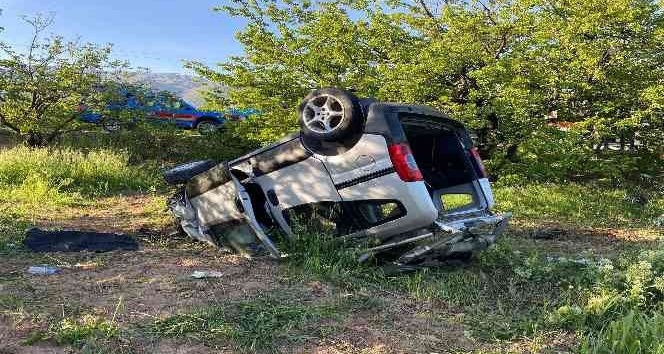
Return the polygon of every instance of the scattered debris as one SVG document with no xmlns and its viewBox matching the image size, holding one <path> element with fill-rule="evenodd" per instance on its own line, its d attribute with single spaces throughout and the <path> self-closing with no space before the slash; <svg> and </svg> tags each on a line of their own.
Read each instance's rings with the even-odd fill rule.
<svg viewBox="0 0 664 354">
<path fill-rule="evenodd" d="M 31 266 L 27 269 L 29 273 L 35 275 L 50 275 L 57 274 L 62 272 L 62 270 L 56 267 L 50 266 Z"/>
<path fill-rule="evenodd" d="M 86 251 L 105 252 L 115 250 L 129 250 L 133 251 L 138 249 L 138 244 L 130 235 L 122 234 L 93 232 L 75 231 L 45 231 L 38 228 L 31 228 L 26 233 L 26 238 L 23 243 L 25 247 L 35 252 L 71 252 Z"/>
<path fill-rule="evenodd" d="M 191 277 L 198 279 L 209 278 L 219 278 L 223 277 L 223 273 L 216 271 L 194 271 L 191 275 Z"/>
</svg>

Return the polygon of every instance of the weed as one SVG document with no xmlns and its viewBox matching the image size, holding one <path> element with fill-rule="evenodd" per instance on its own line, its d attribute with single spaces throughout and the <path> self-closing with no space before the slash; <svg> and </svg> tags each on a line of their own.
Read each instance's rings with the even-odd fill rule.
<svg viewBox="0 0 664 354">
<path fill-rule="evenodd" d="M 624 316 L 612 321 L 604 328 L 596 333 L 592 334 L 583 341 L 580 352 L 584 354 L 610 354 L 614 353 L 645 354 L 664 353 L 664 344 L 661 340 L 664 336 L 664 314 L 656 312 L 651 315 L 647 315 L 637 311 L 630 311 Z"/>
<path fill-rule="evenodd" d="M 103 318 L 88 314 L 78 318 L 67 317 L 58 322 L 51 324 L 47 331 L 34 332 L 27 338 L 25 343 L 29 345 L 42 341 L 53 339 L 59 345 L 70 345 L 80 347 L 99 340 L 109 340 L 117 338 L 119 334 L 119 329 L 115 323 Z"/>
<path fill-rule="evenodd" d="M 304 271 L 309 276 L 319 277 L 328 280 L 342 283 L 351 284 L 355 282 L 356 278 L 363 277 L 368 266 L 359 263 L 358 259 L 360 247 L 358 245 L 338 239 L 331 235 L 320 232 L 302 232 L 297 235 L 294 240 L 286 245 L 286 251 L 289 255 L 289 264 L 291 271 L 299 269 Z"/>
<path fill-rule="evenodd" d="M 24 300 L 14 295 L 8 294 L 0 294 L 0 309 L 5 310 L 15 310 L 23 306 L 24 304 Z"/>
</svg>

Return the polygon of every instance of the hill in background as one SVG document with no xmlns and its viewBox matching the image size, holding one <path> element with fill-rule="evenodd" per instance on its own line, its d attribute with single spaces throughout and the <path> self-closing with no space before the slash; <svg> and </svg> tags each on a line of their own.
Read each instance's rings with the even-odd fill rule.
<svg viewBox="0 0 664 354">
<path fill-rule="evenodd" d="M 193 105 L 198 107 L 205 103 L 200 92 L 205 90 L 213 84 L 203 78 L 185 74 L 175 73 L 136 73 L 133 78 L 137 81 L 145 82 L 155 90 L 164 90 L 169 91 L 177 95 Z"/>
</svg>

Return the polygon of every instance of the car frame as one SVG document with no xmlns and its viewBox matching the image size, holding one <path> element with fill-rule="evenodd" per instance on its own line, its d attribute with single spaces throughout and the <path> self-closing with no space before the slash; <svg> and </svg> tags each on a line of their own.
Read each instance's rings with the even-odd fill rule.
<svg viewBox="0 0 664 354">
<path fill-rule="evenodd" d="M 200 161 L 178 166 L 164 173 L 169 184 L 184 186 L 168 204 L 183 230 L 194 238 L 245 253 L 261 249 L 276 258 L 283 256 L 274 239 L 276 232 L 292 239 L 308 226 L 363 245 L 363 251 L 358 261 L 373 259 L 405 267 L 430 266 L 489 247 L 504 230 L 511 216 L 510 212 L 498 215 L 491 212 L 495 200 L 484 166 L 464 125 L 431 107 L 379 102 L 372 99 L 361 100 L 349 92 L 332 88 L 313 90 L 300 105 L 300 132 L 230 161 Z M 463 202 L 456 206 L 450 196 Z"/>
</svg>

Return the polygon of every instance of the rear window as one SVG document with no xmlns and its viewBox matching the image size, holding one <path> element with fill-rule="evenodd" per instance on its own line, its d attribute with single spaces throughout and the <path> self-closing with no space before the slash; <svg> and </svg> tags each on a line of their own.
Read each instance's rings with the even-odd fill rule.
<svg viewBox="0 0 664 354">
<path fill-rule="evenodd" d="M 309 233 L 322 232 L 340 236 L 345 235 L 392 221 L 402 217 L 406 215 L 406 211 L 402 204 L 395 200 L 362 200 L 360 201 L 334 202 L 323 202 L 300 205 L 284 211 L 284 217 L 295 231 Z"/>
</svg>

